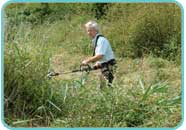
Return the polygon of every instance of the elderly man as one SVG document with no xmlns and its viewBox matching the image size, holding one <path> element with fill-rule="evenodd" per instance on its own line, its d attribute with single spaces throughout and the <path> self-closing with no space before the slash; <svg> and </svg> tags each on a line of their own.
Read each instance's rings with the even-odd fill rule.
<svg viewBox="0 0 186 130">
<path fill-rule="evenodd" d="M 109 86 L 110 87 L 114 78 L 113 72 L 113 68 L 115 65 L 116 64 L 115 57 L 110 44 L 108 40 L 103 36 L 99 34 L 99 27 L 96 21 L 90 21 L 85 24 L 86 31 L 88 35 L 92 40 L 94 48 L 93 55 L 93 56 L 82 61 L 82 65 L 87 65 L 88 63 L 95 62 L 94 68 L 99 68 L 101 69 L 100 82 L 99 86 L 101 89 L 104 85 L 105 81 L 106 81 L 108 87 Z"/>
</svg>

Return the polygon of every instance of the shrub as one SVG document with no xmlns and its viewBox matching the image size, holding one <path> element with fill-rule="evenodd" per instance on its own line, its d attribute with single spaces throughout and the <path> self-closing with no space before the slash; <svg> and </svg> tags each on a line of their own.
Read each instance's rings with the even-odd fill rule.
<svg viewBox="0 0 186 130">
<path fill-rule="evenodd" d="M 117 55 L 121 56 L 121 57 L 125 56 L 136 57 L 140 57 L 146 54 L 150 54 L 158 57 L 162 57 L 171 60 L 175 60 L 175 57 L 179 60 L 181 56 L 180 52 L 181 44 L 181 12 L 179 7 L 175 4 L 123 4 L 117 3 L 119 4 L 114 4 L 109 8 L 106 19 L 102 20 L 106 23 L 107 29 L 105 26 L 104 31 L 109 39 Z"/>
</svg>

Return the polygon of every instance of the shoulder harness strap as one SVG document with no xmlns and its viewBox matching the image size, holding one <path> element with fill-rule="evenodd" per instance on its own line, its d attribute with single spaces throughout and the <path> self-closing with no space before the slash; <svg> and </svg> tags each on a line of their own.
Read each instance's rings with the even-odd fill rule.
<svg viewBox="0 0 186 130">
<path fill-rule="evenodd" d="M 102 35 L 98 35 L 96 38 L 94 49 L 93 54 L 94 57 L 95 55 L 95 50 L 97 46 L 97 42 L 100 36 L 101 37 L 105 37 Z"/>
</svg>

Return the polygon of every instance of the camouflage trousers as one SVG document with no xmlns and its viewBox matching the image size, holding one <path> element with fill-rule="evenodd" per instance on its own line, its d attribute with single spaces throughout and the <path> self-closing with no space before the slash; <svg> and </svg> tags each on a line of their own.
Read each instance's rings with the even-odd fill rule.
<svg viewBox="0 0 186 130">
<path fill-rule="evenodd" d="M 101 69 L 101 73 L 99 77 L 100 77 L 100 82 L 98 87 L 101 88 L 104 86 L 111 87 L 112 85 L 112 83 L 114 79 L 114 77 L 116 70 L 117 67 L 116 64 L 112 65 L 108 64 L 104 64 L 106 65 L 103 65 Z"/>
</svg>

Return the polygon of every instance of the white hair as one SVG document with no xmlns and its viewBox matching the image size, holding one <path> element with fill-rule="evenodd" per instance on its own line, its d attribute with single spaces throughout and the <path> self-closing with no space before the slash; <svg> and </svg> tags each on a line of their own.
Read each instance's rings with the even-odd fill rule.
<svg viewBox="0 0 186 130">
<path fill-rule="evenodd" d="M 85 25 L 86 29 L 87 28 L 95 29 L 98 33 L 99 31 L 99 26 L 96 21 L 90 20 L 92 21 L 87 22 Z"/>
</svg>

